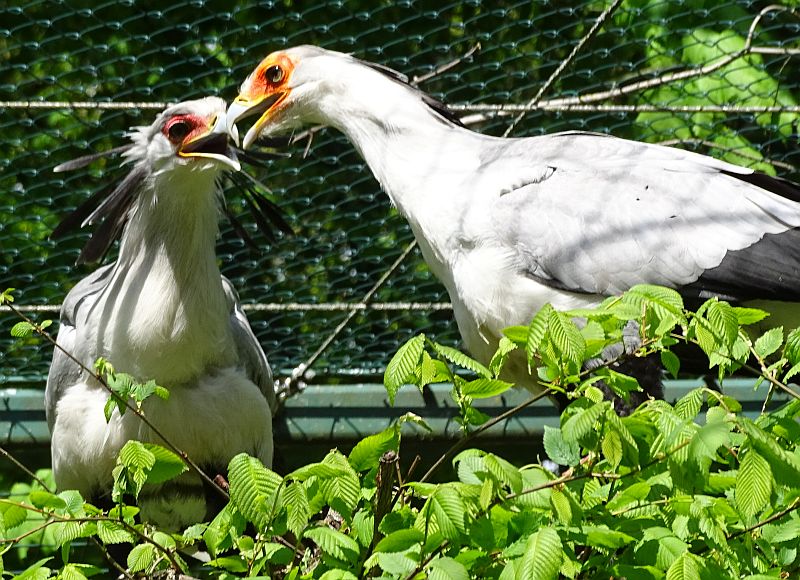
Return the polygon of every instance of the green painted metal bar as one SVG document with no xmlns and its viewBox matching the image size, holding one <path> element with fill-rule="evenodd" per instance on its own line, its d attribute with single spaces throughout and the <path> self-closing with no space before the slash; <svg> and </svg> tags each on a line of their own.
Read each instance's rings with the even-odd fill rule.
<svg viewBox="0 0 800 580">
<path fill-rule="evenodd" d="M 284 410 L 274 419 L 277 444 L 315 443 L 348 444 L 386 428 L 398 417 L 407 412 L 413 412 L 425 419 L 432 429 L 431 433 L 412 425 L 406 425 L 404 433 L 405 438 L 443 440 L 459 437 L 459 427 L 455 420 L 457 413 L 448 385 L 435 385 L 424 395 L 411 386 L 404 387 L 397 395 L 394 407 L 390 406 L 383 385 L 372 383 L 365 384 L 308 386 L 303 392 L 287 401 Z M 15 445 L 46 445 L 50 442 L 43 406 L 43 391 L 21 380 L 18 388 L 0 388 L 0 442 Z M 554 406 L 546 399 L 528 407 L 510 419 L 486 431 L 484 438 L 525 441 L 541 436 L 545 425 L 558 426 L 559 416 Z M 724 392 L 742 402 L 746 416 L 754 417 L 759 414 L 766 392 L 766 386 L 756 390 L 751 379 L 738 379 L 725 382 Z M 529 393 L 515 389 L 498 397 L 477 401 L 476 407 L 494 417 L 528 399 Z M 665 393 L 667 401 L 674 401 L 702 384 L 702 380 L 682 380 L 666 382 Z M 776 392 L 775 405 L 787 399 Z"/>
</svg>

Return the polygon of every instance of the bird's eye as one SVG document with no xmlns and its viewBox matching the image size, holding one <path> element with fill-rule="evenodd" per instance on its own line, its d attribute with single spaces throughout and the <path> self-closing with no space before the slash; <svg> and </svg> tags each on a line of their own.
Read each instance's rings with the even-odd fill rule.
<svg viewBox="0 0 800 580">
<path fill-rule="evenodd" d="M 284 76 L 284 72 L 282 68 L 278 65 L 274 65 L 267 68 L 264 72 L 264 76 L 270 83 L 277 84 L 282 80 Z"/>
<path fill-rule="evenodd" d="M 174 142 L 182 141 L 191 131 L 189 123 L 183 120 L 177 120 L 168 126 L 166 131 L 169 139 Z"/>
</svg>

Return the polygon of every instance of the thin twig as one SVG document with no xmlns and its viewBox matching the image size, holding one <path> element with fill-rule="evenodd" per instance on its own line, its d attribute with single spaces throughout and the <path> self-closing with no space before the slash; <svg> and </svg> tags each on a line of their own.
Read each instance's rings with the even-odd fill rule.
<svg viewBox="0 0 800 580">
<path fill-rule="evenodd" d="M 729 535 L 725 539 L 729 541 L 739 536 L 753 531 L 763 526 L 771 523 L 800 508 L 800 498 L 796 498 L 788 507 L 781 511 L 776 513 L 771 516 L 744 529 Z"/>
<path fill-rule="evenodd" d="M 532 106 L 538 102 L 544 94 L 583 48 L 586 44 L 596 33 L 605 21 L 619 6 L 623 0 L 614 0 L 600 15 L 595 21 L 593 25 L 590 29 L 576 45 L 570 53 L 559 65 L 542 86 L 533 98 L 529 101 L 528 106 Z M 527 113 L 523 111 L 516 117 L 503 133 L 503 137 L 508 137 L 515 127 L 524 117 Z"/>
<path fill-rule="evenodd" d="M 553 393 L 552 388 L 546 388 L 541 392 L 525 401 L 495 417 L 468 434 L 457 442 L 435 462 L 419 480 L 420 483 L 427 481 L 432 475 L 444 462 L 452 457 L 478 435 L 488 429 L 514 415 L 523 409 Z"/>
<path fill-rule="evenodd" d="M 101 552 L 108 563 L 118 571 L 121 575 L 130 580 L 134 580 L 134 577 L 116 560 L 110 554 L 103 543 L 96 537 L 93 536 L 89 538 Z"/>
<path fill-rule="evenodd" d="M 740 58 L 747 55 L 752 49 L 752 44 L 756 29 L 760 22 L 768 13 L 776 11 L 794 11 L 788 7 L 776 5 L 771 5 L 764 8 L 752 21 L 746 37 L 744 46 L 739 50 L 720 58 L 715 62 L 699 67 L 667 74 L 655 78 L 641 81 L 599 92 L 586 95 L 548 100 L 542 103 L 551 106 L 562 106 L 577 105 L 613 99 L 636 92 L 658 87 L 680 80 L 686 80 L 713 73 Z"/>
<path fill-rule="evenodd" d="M 52 492 L 53 490 L 30 469 L 18 460 L 10 453 L 4 447 L 0 446 L 0 454 L 10 461 L 16 466 L 40 485 L 46 490 Z"/>
<path fill-rule="evenodd" d="M 440 75 L 454 67 L 470 57 L 481 48 L 481 43 L 477 43 L 465 53 L 457 58 L 439 66 L 427 74 L 413 77 L 410 84 L 416 86 L 433 78 Z"/>
<path fill-rule="evenodd" d="M 137 416 L 156 436 L 160 438 L 169 449 L 181 457 L 184 462 L 225 499 L 229 499 L 229 495 L 195 463 L 189 458 L 188 454 L 181 450 L 165 437 L 161 431 L 148 419 L 142 411 L 128 401 L 118 397 L 109 386 L 103 377 L 94 372 L 72 354 L 58 344 L 54 338 L 38 324 L 21 312 L 11 304 L 6 304 L 12 312 L 33 327 L 36 333 L 44 338 L 76 364 L 83 371 L 94 377 L 100 385 L 125 406 L 125 408 Z"/>
<path fill-rule="evenodd" d="M 307 371 L 326 350 L 360 310 L 353 308 L 348 313 L 344 320 L 340 322 L 310 357 L 294 369 L 286 381 L 281 398 L 284 400 L 297 390 L 299 381 L 304 377 Z M 360 300 L 360 304 L 366 304 L 400 265 L 416 246 L 416 239 L 408 245 L 394 262 L 365 294 Z"/>
<path fill-rule="evenodd" d="M 151 544 L 164 554 L 176 571 L 180 571 L 181 568 L 170 551 L 153 540 L 134 526 L 122 519 L 108 516 L 65 517 L 55 513 L 46 511 L 31 505 L 3 498 L 0 498 L 0 503 L 16 506 L 32 512 L 47 516 L 49 519 L 42 524 L 37 531 L 58 523 L 73 522 L 81 523 L 105 521 L 121 525 L 128 531 L 140 538 L 139 539 Z M 30 535 L 30 531 L 16 538 L 4 539 L 0 539 L 0 544 L 11 544 L 16 543 L 28 535 Z"/>
</svg>

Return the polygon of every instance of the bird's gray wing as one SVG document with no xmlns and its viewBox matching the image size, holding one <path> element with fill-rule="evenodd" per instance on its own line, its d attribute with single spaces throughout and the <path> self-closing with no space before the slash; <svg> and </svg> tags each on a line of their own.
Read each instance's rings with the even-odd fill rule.
<svg viewBox="0 0 800 580">
<path fill-rule="evenodd" d="M 91 365 L 99 354 L 91 352 L 92 345 L 79 343 L 77 339 L 81 326 L 90 323 L 89 313 L 107 284 L 115 264 L 108 264 L 79 281 L 67 295 L 62 304 L 58 331 L 56 339 L 60 348 L 55 348 L 47 380 L 45 395 L 45 409 L 48 425 L 51 431 L 55 423 L 57 404 L 66 390 L 80 380 L 83 371 L 66 353 L 70 354 L 85 364 Z"/>
<path fill-rule="evenodd" d="M 230 319 L 232 332 L 241 365 L 243 366 L 248 376 L 260 389 L 273 412 L 276 410 L 276 400 L 272 372 L 266 356 L 261 346 L 255 336 L 250 326 L 247 318 L 241 306 L 238 294 L 230 281 L 223 276 L 222 280 L 231 315 Z"/>
<path fill-rule="evenodd" d="M 718 295 L 733 299 L 765 298 L 779 300 L 800 300 L 800 232 L 800 190 L 796 184 L 691 152 L 601 135 L 575 132 L 495 142 L 495 149 L 489 148 L 483 166 L 497 186 L 489 189 L 491 209 L 486 217 L 476 215 L 476 230 L 490 231 L 491 241 L 512 249 L 517 268 L 541 282 L 565 290 L 605 295 L 619 293 L 640 282 L 674 287 L 694 296 Z"/>
</svg>

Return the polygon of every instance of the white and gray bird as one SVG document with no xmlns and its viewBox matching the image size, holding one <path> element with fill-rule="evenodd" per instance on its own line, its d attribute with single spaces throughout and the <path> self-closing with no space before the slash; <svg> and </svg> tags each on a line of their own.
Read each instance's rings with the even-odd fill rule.
<svg viewBox="0 0 800 580">
<path fill-rule="evenodd" d="M 497 138 L 467 130 L 445 106 L 408 84 L 403 74 L 344 54 L 312 46 L 299 46 L 269 54 L 241 85 L 240 93 L 228 110 L 229 126 L 248 116 L 259 117 L 243 138 L 244 149 L 263 136 L 277 136 L 307 125 L 328 125 L 342 131 L 360 153 L 395 206 L 409 222 L 427 264 L 448 290 L 460 333 L 469 352 L 485 363 L 489 361 L 506 326 L 528 324 L 533 314 L 547 302 L 560 309 L 589 307 L 640 282 L 674 287 L 689 299 L 717 296 L 736 302 L 756 300 L 800 302 L 800 189 L 794 183 L 695 153 L 603 135 L 576 131 L 526 138 Z M 509 373 L 520 384 L 533 385 L 522 360 Z M 800 323 L 799 307 L 783 308 Z"/>
<path fill-rule="evenodd" d="M 81 261 L 99 259 L 120 232 L 119 258 L 83 279 L 68 293 L 62 307 L 57 343 L 91 369 L 97 357 L 105 357 L 116 369 L 143 381 L 152 379 L 169 390 L 168 401 L 153 397 L 144 402 L 147 417 L 171 442 L 212 475 L 223 474 L 231 457 L 244 451 L 271 465 L 273 453 L 271 408 L 274 404 L 272 373 L 266 357 L 250 327 L 232 284 L 220 274 L 215 249 L 222 200 L 217 181 L 222 173 L 241 169 L 228 141 L 224 100 L 213 97 L 171 105 L 149 126 L 135 128 L 130 134 L 132 145 L 118 149 L 132 166 L 126 178 L 91 212 L 92 204 L 81 207 L 56 229 L 55 236 L 78 225 L 103 220 L 82 252 Z M 47 421 L 52 434 L 52 466 L 59 489 L 77 489 L 87 498 L 111 490 L 112 472 L 119 450 L 129 439 L 164 444 L 134 413 L 114 413 L 107 423 L 103 412 L 109 393 L 61 351 L 56 350 L 48 377 L 46 395 Z M 204 488 L 197 474 L 188 472 L 175 481 L 143 491 L 139 501 L 144 518 L 172 528 L 204 520 L 207 508 Z M 57 168 L 63 170 L 84 165 L 97 154 Z"/>
</svg>

